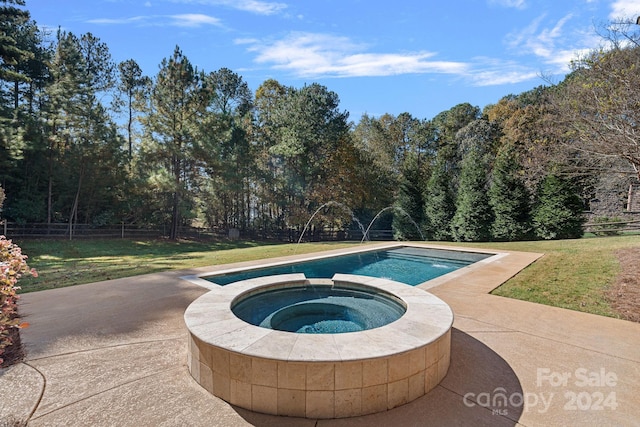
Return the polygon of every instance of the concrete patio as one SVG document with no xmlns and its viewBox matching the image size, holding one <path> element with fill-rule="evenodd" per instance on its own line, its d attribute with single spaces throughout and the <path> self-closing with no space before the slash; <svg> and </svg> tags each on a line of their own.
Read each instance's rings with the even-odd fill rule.
<svg viewBox="0 0 640 427">
<path fill-rule="evenodd" d="M 29 421 L 28 426 L 247 426 L 421 426 L 466 425 L 483 426 L 616 425 L 625 426 L 640 425 L 640 324 L 493 296 L 487 293 L 542 255 L 526 253 L 506 253 L 496 261 L 433 281 L 429 290 L 449 304 L 455 313 L 450 369 L 444 380 L 430 393 L 406 405 L 379 414 L 336 420 L 317 420 L 269 416 L 237 408 L 209 394 L 190 377 L 186 364 L 187 333 L 183 317 L 187 305 L 208 290 L 182 278 L 225 267 L 216 267 L 160 273 L 27 294 L 21 298 L 21 312 L 31 325 L 22 335 L 28 354 L 25 362 L 0 371 L 0 426 Z"/>
</svg>

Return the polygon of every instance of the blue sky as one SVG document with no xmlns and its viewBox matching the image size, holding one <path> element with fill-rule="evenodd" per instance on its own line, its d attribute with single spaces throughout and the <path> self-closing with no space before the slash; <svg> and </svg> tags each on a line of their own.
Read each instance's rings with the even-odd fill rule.
<svg viewBox="0 0 640 427">
<path fill-rule="evenodd" d="M 365 113 L 375 116 L 408 112 L 418 119 L 430 118 L 464 101 L 482 108 L 509 94 L 517 94 L 545 83 L 541 76 L 550 76 L 558 82 L 566 73 L 570 59 L 602 43 L 595 30 L 612 19 L 637 17 L 640 13 L 640 0 L 414 0 L 408 1 L 348 0 L 25 0 L 35 22 L 54 33 L 58 27 L 79 35 L 89 31 L 108 45 L 115 62 L 134 58 L 148 76 L 156 76 L 161 59 L 170 56 L 177 44 L 194 65 L 208 73 L 226 67 L 241 75 L 253 91 L 268 78 L 276 79 L 282 84 L 297 87 L 316 82 L 337 93 L 341 101 L 340 108 L 349 111 L 352 120 L 357 121 Z"/>
</svg>

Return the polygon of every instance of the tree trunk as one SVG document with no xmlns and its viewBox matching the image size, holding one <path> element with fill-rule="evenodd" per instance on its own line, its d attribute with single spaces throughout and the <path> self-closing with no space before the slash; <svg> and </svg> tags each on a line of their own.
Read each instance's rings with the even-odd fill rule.
<svg viewBox="0 0 640 427">
<path fill-rule="evenodd" d="M 77 212 L 79 203 L 79 199 L 80 195 L 84 172 L 84 162 L 82 162 L 80 172 L 77 189 L 69 219 L 69 240 L 72 240 L 73 234 L 73 222 L 76 217 L 77 219 Z"/>
<path fill-rule="evenodd" d="M 172 219 L 169 236 L 170 240 L 176 240 L 178 237 L 178 229 L 180 221 L 179 205 L 180 201 L 180 161 L 178 157 L 174 155 L 173 161 L 174 173 L 174 189 L 172 205 Z"/>
</svg>

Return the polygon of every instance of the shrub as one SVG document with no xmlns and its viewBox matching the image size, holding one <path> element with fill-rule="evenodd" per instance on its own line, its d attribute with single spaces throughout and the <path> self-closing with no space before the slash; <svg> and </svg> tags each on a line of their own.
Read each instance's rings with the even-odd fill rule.
<svg viewBox="0 0 640 427">
<path fill-rule="evenodd" d="M 4 236 L 0 236 L 0 367 L 7 366 L 20 356 L 8 358 L 6 356 L 9 350 L 12 349 L 11 355 L 21 355 L 19 336 L 19 329 L 29 325 L 21 321 L 18 315 L 17 301 L 19 297 L 16 292 L 20 289 L 17 283 L 20 278 L 24 274 L 30 274 L 37 277 L 36 271 L 29 268 L 26 261 L 27 256 L 22 253 L 20 247 L 14 244 Z"/>
</svg>

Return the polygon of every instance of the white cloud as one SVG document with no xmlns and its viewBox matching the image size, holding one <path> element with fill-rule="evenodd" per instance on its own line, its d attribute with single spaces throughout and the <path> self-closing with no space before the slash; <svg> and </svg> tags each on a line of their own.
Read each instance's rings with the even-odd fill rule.
<svg viewBox="0 0 640 427">
<path fill-rule="evenodd" d="M 219 19 L 207 15 L 201 14 L 180 14 L 178 15 L 171 15 L 170 18 L 172 18 L 174 22 L 174 25 L 184 27 L 198 27 L 204 25 L 213 25 L 220 26 L 221 24 Z"/>
<path fill-rule="evenodd" d="M 221 21 L 217 18 L 202 14 L 179 14 L 177 15 L 161 15 L 139 16 L 124 18 L 113 19 L 109 18 L 101 18 L 88 20 L 87 23 L 107 25 L 122 25 L 133 24 L 142 25 L 165 26 L 194 27 L 198 27 L 206 25 L 222 26 Z"/>
<path fill-rule="evenodd" d="M 495 4 L 500 6 L 514 8 L 519 9 L 523 9 L 527 7 L 526 0 L 489 0 L 490 5 L 491 4 Z"/>
<path fill-rule="evenodd" d="M 533 70 L 528 70 L 524 69 L 520 70 L 515 69 L 511 70 L 501 68 L 496 70 L 480 70 L 473 73 L 469 78 L 475 86 L 495 86 L 520 83 L 540 78 L 540 73 Z"/>
<path fill-rule="evenodd" d="M 543 71 L 514 61 L 483 57 L 472 58 L 467 62 L 438 60 L 436 53 L 423 51 L 382 53 L 368 52 L 370 46 L 354 43 L 350 38 L 325 34 L 296 32 L 276 41 L 263 41 L 256 39 L 236 39 L 235 44 L 247 46 L 247 50 L 255 54 L 254 61 L 274 69 L 286 71 L 299 78 L 328 78 L 379 77 L 409 74 L 445 74 L 468 82 L 474 86 L 493 86 L 519 83 L 540 78 Z M 550 29 L 549 34 L 554 35 Z"/>
<path fill-rule="evenodd" d="M 124 24 L 128 24 L 143 23 L 148 22 L 150 17 L 146 16 L 137 16 L 135 17 L 110 19 L 112 18 L 99 18 L 87 20 L 86 22 L 94 24 L 117 25 Z"/>
<path fill-rule="evenodd" d="M 285 3 L 274 2 L 255 0 L 170 0 L 175 3 L 193 4 L 212 5 L 214 6 L 218 5 L 228 7 L 252 13 L 264 15 L 270 15 L 275 14 L 287 8 Z"/>
<path fill-rule="evenodd" d="M 299 77 L 345 77 L 386 76 L 403 74 L 434 73 L 463 74 L 467 69 L 467 65 L 460 62 L 438 61 L 430 60 L 436 54 L 429 52 L 382 53 L 365 53 L 366 46 L 354 43 L 348 38 L 323 34 L 309 33 L 292 33 L 286 38 L 272 42 L 249 42 L 248 50 L 257 54 L 255 61 L 262 64 L 270 64 L 274 69 L 287 70 Z M 243 40 L 238 42 L 248 43 Z"/>
<path fill-rule="evenodd" d="M 640 2 L 637 0 L 617 0 L 612 3 L 611 8 L 611 12 L 609 18 L 613 20 L 620 19 L 624 19 L 633 18 L 634 22 L 636 17 L 640 15 Z"/>
<path fill-rule="evenodd" d="M 569 62 L 598 45 L 598 36 L 592 32 L 582 31 L 577 29 L 567 30 L 568 22 L 573 18 L 573 14 L 568 14 L 550 26 L 544 27 L 543 22 L 546 16 L 542 15 L 533 21 L 529 25 L 518 32 L 510 33 L 506 39 L 507 45 L 520 56 L 533 55 L 552 68 L 551 73 L 565 73 L 569 71 Z"/>
<path fill-rule="evenodd" d="M 473 65 L 470 72 L 464 77 L 475 86 L 494 86 L 508 84 L 515 84 L 536 79 L 540 77 L 540 72 L 513 61 L 484 57 L 477 57 L 472 60 Z"/>
<path fill-rule="evenodd" d="M 355 43 L 346 37 L 313 33 L 291 33 L 286 37 L 277 41 L 266 42 L 255 39 L 237 39 L 234 43 L 248 46 L 248 51 L 256 53 L 255 62 L 267 65 L 274 69 L 285 70 L 300 78 L 377 77 L 407 74 L 447 74 L 467 81 L 474 86 L 490 86 L 519 83 L 540 78 L 541 72 L 515 62 L 488 58 L 474 58 L 467 62 L 435 60 L 436 53 L 431 52 L 367 53 L 368 46 Z"/>
</svg>

